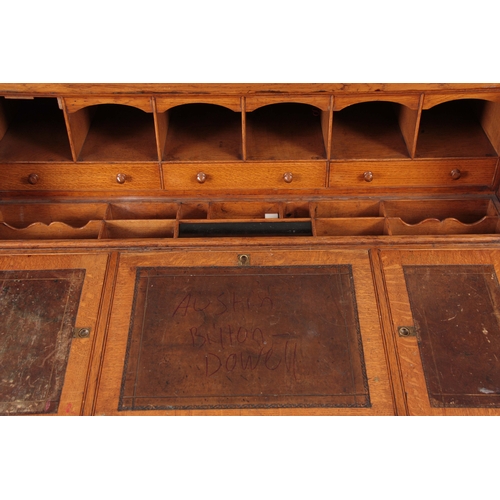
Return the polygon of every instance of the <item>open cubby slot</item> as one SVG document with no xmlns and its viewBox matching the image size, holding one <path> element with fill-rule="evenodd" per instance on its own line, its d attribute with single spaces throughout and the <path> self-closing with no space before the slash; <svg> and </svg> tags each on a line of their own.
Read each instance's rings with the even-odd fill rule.
<svg viewBox="0 0 500 500">
<path fill-rule="evenodd" d="M 337 201 L 321 202 L 315 203 L 313 206 L 313 213 L 316 218 L 342 218 L 357 217 L 361 218 L 374 217 L 378 217 L 382 215 L 379 201 L 367 200 L 335 200 Z"/>
<path fill-rule="evenodd" d="M 186 104 L 172 108 L 167 111 L 165 148 L 163 152 L 163 161 L 234 160 L 242 159 L 242 142 L 241 113 L 233 111 L 222 106 L 210 104 Z"/>
<path fill-rule="evenodd" d="M 492 109 L 491 104 L 486 101 L 475 99 L 465 99 L 443 103 L 422 111 L 417 144 L 416 156 L 424 158 L 449 157 L 493 157 L 498 155 L 489 139 L 487 134 L 483 128 L 482 122 L 486 124 L 486 113 Z M 496 115 L 500 114 L 496 106 Z"/>
<path fill-rule="evenodd" d="M 107 220 L 119 220 L 148 219 L 152 220 L 159 219 L 176 219 L 177 215 L 178 205 L 177 203 L 147 202 L 125 202 L 123 203 L 111 203 L 109 206 L 109 210 L 107 216 Z"/>
<path fill-rule="evenodd" d="M 326 158 L 326 152 L 321 123 L 321 110 L 311 105 L 296 103 L 282 103 L 264 106 L 246 114 L 246 131 L 247 159 L 254 160 L 313 160 Z"/>
<path fill-rule="evenodd" d="M 400 120 L 402 115 L 409 111 L 401 104 L 377 101 L 354 104 L 333 113 L 332 143 L 331 158 L 336 159 L 369 159 L 392 158 L 408 158 L 410 155 L 400 127 Z"/>
<path fill-rule="evenodd" d="M 285 203 L 283 213 L 283 217 L 286 219 L 307 218 L 311 218 L 310 211 L 310 206 L 309 202 L 288 202 L 290 203 Z"/>
<path fill-rule="evenodd" d="M 106 221 L 100 239 L 125 239 L 160 238 L 173 238 L 175 231 L 176 221 L 172 220 L 124 220 Z"/>
<path fill-rule="evenodd" d="M 315 224 L 316 236 L 360 236 L 383 235 L 385 230 L 385 219 L 381 217 L 353 218 L 340 218 L 322 219 L 316 219 Z"/>
<path fill-rule="evenodd" d="M 483 199 L 437 200 L 416 200 L 384 201 L 383 203 L 385 216 L 400 218 L 407 224 L 417 224 L 428 219 L 434 219 L 440 221 L 447 219 L 455 219 L 464 224 L 473 224 L 488 216 L 496 217 L 498 214 L 494 204 L 491 199 Z"/>
<path fill-rule="evenodd" d="M 178 219 L 207 219 L 208 215 L 208 203 L 202 203 L 181 203 L 180 205 Z"/>
<path fill-rule="evenodd" d="M 71 161 L 72 159 L 69 140 L 63 113 L 59 106 L 56 98 L 12 99 L 6 99 L 0 96 L 0 162 L 38 161 L 43 162 Z"/>
<path fill-rule="evenodd" d="M 267 237 L 276 236 L 312 236 L 312 225 L 310 220 L 306 221 L 296 221 L 279 219 L 277 220 L 262 221 L 236 220 L 221 220 L 217 221 L 211 220 L 195 222 L 189 221 L 179 223 L 179 237 L 254 237 L 263 236 Z"/>
<path fill-rule="evenodd" d="M 209 215 L 208 219 L 254 219 L 277 218 L 279 217 L 279 202 L 215 202 L 210 204 Z"/>
<path fill-rule="evenodd" d="M 18 228 L 23 228 L 35 223 L 42 223 L 47 225 L 56 222 L 61 222 L 73 227 L 78 228 L 85 226 L 90 220 L 99 220 L 104 219 L 106 213 L 107 203 L 27 203 L 25 204 L 6 204 L 0 205 L 0 220 L 11 226 Z"/>
<path fill-rule="evenodd" d="M 101 104 L 88 107 L 78 111 L 74 114 L 88 114 L 87 121 L 90 125 L 77 160 L 84 161 L 158 161 L 157 154 L 153 115 L 132 106 L 113 104 Z M 78 122 L 70 116 L 70 122 Z M 85 134 L 85 128 L 77 133 Z M 81 137 L 78 142 L 83 142 Z"/>
<path fill-rule="evenodd" d="M 454 218 L 448 218 L 443 220 L 427 219 L 415 224 L 408 224 L 400 218 L 387 218 L 388 235 L 437 235 L 480 234 L 496 234 L 498 225 L 498 217 L 486 216 L 479 221 L 472 223 L 464 223 Z"/>
<path fill-rule="evenodd" d="M 53 222 L 49 224 L 45 224 L 40 222 L 36 222 L 27 227 L 21 229 L 9 226 L 6 222 L 0 223 L 0 239 L 5 240 L 24 240 L 28 239 L 39 240 L 79 239 L 97 239 L 104 221 L 89 221 L 85 226 L 76 228 L 61 222 Z"/>
</svg>

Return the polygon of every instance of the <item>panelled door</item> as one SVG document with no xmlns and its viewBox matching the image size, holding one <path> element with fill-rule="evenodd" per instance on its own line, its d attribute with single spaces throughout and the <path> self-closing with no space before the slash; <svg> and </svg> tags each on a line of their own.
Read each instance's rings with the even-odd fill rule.
<svg viewBox="0 0 500 500">
<path fill-rule="evenodd" d="M 175 250 L 155 253 L 122 253 L 120 258 L 95 414 L 350 414 L 361 415 L 394 413 L 369 259 L 367 251 L 309 251 L 242 248 L 224 251 Z"/>
<path fill-rule="evenodd" d="M 500 414 L 500 287 L 499 282 L 500 250 L 476 250 L 452 249 L 446 250 L 415 250 L 407 251 L 385 250 L 380 252 L 389 305 L 392 338 L 394 342 L 409 415 L 479 415 Z"/>
<path fill-rule="evenodd" d="M 0 414 L 5 415 L 77 415 L 86 413 L 84 406 L 86 395 L 90 397 L 89 374 L 92 370 L 90 361 L 96 346 L 98 317 L 104 280 L 108 259 L 108 254 L 76 254 L 26 255 L 0 255 Z"/>
</svg>

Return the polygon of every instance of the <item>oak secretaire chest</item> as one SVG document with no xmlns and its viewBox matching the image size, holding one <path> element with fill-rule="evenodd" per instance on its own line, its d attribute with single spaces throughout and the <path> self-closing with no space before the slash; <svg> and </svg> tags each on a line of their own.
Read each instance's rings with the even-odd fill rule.
<svg viewBox="0 0 500 500">
<path fill-rule="evenodd" d="M 0 414 L 61 414 L 65 415 L 172 414 L 482 415 L 500 413 L 500 227 L 499 222 L 500 84 L 260 84 L 124 85 L 0 84 Z"/>
</svg>

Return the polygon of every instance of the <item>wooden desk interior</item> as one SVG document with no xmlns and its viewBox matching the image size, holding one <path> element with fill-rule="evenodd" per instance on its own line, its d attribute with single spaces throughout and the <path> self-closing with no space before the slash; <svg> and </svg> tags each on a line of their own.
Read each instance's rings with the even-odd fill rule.
<svg viewBox="0 0 500 500">
<path fill-rule="evenodd" d="M 500 413 L 500 250 L 499 156 L 500 152 L 500 84 L 190 84 L 180 85 L 0 84 L 0 362 L 0 413 L 11 415 L 240 415 L 496 415 Z"/>
</svg>

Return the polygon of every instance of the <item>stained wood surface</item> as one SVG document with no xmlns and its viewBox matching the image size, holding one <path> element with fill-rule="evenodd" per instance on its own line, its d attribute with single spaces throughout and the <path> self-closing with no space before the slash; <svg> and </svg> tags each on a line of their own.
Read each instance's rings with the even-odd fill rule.
<svg viewBox="0 0 500 500">
<path fill-rule="evenodd" d="M 63 113 L 58 107 L 57 99 L 46 99 L 6 101 L 5 106 L 11 107 L 10 113 L 11 117 L 3 137 L 0 141 L 0 162 L 12 162 L 35 161 L 47 162 L 68 161 L 72 159 Z"/>
<path fill-rule="evenodd" d="M 50 240 L 73 239 L 98 239 L 103 223 L 102 221 L 90 221 L 81 227 L 76 228 L 61 222 L 54 222 L 47 224 L 36 222 L 26 227 L 20 229 L 11 227 L 5 223 L 0 223 L 0 238 L 7 240 Z"/>
<path fill-rule="evenodd" d="M 479 99 L 494 102 L 499 102 L 500 98 L 499 94 L 496 92 L 473 92 L 475 91 L 464 92 L 465 88 L 460 91 L 454 91 L 451 89 L 447 92 L 425 92 L 423 104 L 423 109 L 429 109 L 433 107 L 446 102 L 467 99 Z"/>
<path fill-rule="evenodd" d="M 246 113 L 246 131 L 247 159 L 252 160 L 314 160 L 326 158 L 326 150 L 321 125 L 321 112 L 317 108 L 303 104 L 274 104 Z"/>
<path fill-rule="evenodd" d="M 86 190 L 91 190 L 95 195 L 95 191 L 116 190 L 126 191 L 132 189 L 146 189 L 153 190 L 161 188 L 159 167 L 157 163 L 143 164 L 119 164 L 115 165 L 102 163 L 98 164 L 93 163 L 85 164 L 69 164 L 56 163 L 52 164 L 23 164 L 9 165 L 7 169 L 4 165 L 0 165 L 0 184 L 4 190 L 28 190 L 35 191 L 58 190 L 68 192 Z M 36 174 L 38 178 L 37 184 L 30 184 L 28 179 L 31 174 Z M 117 182 L 117 177 L 120 173 L 125 175 L 125 182 L 121 184 Z"/>
<path fill-rule="evenodd" d="M 241 98 L 236 96 L 212 96 L 204 94 L 206 95 L 198 96 L 183 97 L 179 96 L 159 97 L 155 97 L 157 112 L 162 113 L 172 108 L 187 104 L 205 104 L 221 106 L 236 112 L 241 111 Z"/>
<path fill-rule="evenodd" d="M 26 227 L 33 223 L 37 222 L 48 224 L 55 222 L 62 222 L 74 227 L 82 227 L 91 220 L 100 220 L 105 218 L 108 204 L 104 203 L 45 203 L 8 204 L 0 204 L 0 220 L 8 224 L 13 227 L 20 228 Z"/>
<path fill-rule="evenodd" d="M 413 415 L 500 415 L 498 407 L 498 384 L 496 378 L 499 372 L 498 347 L 492 337 L 498 329 L 498 273 L 500 269 L 500 254 L 495 250 L 441 250 L 414 250 L 410 252 L 385 250 L 381 252 L 384 276 L 392 318 L 392 334 L 397 350 L 401 375 L 407 399 L 409 413 Z M 398 326 L 416 326 L 416 337 L 399 337 Z"/>
<path fill-rule="evenodd" d="M 122 220 L 108 221 L 104 224 L 103 231 L 100 236 L 101 239 L 119 239 L 142 238 L 173 238 L 175 229 L 175 221 L 165 220 Z"/>
<path fill-rule="evenodd" d="M 480 118 L 481 125 L 490 142 L 498 154 L 500 154 L 500 103 L 496 102 L 485 102 Z"/>
<path fill-rule="evenodd" d="M 318 218 L 322 218 L 375 217 L 383 215 L 380 203 L 378 200 L 337 200 L 325 201 L 327 200 L 313 203 L 312 208 L 312 215 Z"/>
<path fill-rule="evenodd" d="M 243 202 L 221 202 L 217 203 L 212 203 L 209 210 L 208 217 L 210 219 L 257 219 L 261 218 L 264 219 L 266 214 L 274 214 L 279 215 L 280 209 L 279 203 Z"/>
<path fill-rule="evenodd" d="M 480 101 L 459 100 L 445 103 L 422 112 L 416 151 L 416 156 L 424 158 L 437 157 L 496 157 L 497 153 L 485 133 L 478 118 L 482 113 L 482 109 L 477 109 L 477 105 L 485 105 Z"/>
<path fill-rule="evenodd" d="M 385 234 L 385 219 L 380 217 L 358 218 L 340 218 L 328 219 L 315 219 L 316 236 L 356 236 L 379 235 Z"/>
<path fill-rule="evenodd" d="M 271 96 L 253 96 L 245 98 L 245 108 L 247 112 L 252 112 L 259 108 L 273 104 L 288 103 L 299 103 L 313 106 L 323 111 L 328 111 L 330 107 L 330 96 L 310 96 L 306 95 L 302 96 L 298 95 L 293 95 L 288 98 L 285 96 Z"/>
<path fill-rule="evenodd" d="M 280 188 L 292 189 L 323 187 L 325 183 L 326 171 L 326 162 L 301 162 L 293 163 L 277 162 L 272 164 L 255 162 L 235 163 L 221 163 L 216 165 L 208 163 L 189 164 L 175 163 L 162 165 L 164 184 L 164 189 L 186 189 L 200 191 L 214 189 L 247 189 Z M 206 173 L 206 182 L 200 183 L 196 178 L 199 172 Z M 286 183 L 283 176 L 288 172 L 292 173 L 292 182 Z"/>
<path fill-rule="evenodd" d="M 170 109 L 168 119 L 169 125 L 164 148 L 163 159 L 167 161 L 195 161 L 218 160 L 224 161 L 242 159 L 241 128 L 241 115 L 224 107 L 207 104 L 188 104 Z"/>
<path fill-rule="evenodd" d="M 129 97 L 121 96 L 111 96 L 89 97 L 65 97 L 64 99 L 68 113 L 74 113 L 80 110 L 91 106 L 102 105 L 102 104 L 107 105 L 111 104 L 123 106 L 131 106 L 145 112 L 150 113 L 153 111 L 152 102 L 152 98 L 148 96 L 144 96 L 140 97 L 136 96 Z"/>
<path fill-rule="evenodd" d="M 372 321 L 375 305 L 367 255 L 363 252 L 251 252 L 249 268 L 238 267 L 237 256 L 242 250 L 209 255 L 204 252 L 122 255 L 121 260 L 96 410 L 97 414 L 380 414 L 393 413 L 382 350 L 380 332 L 377 321 Z M 317 315 L 306 313 L 326 301 L 332 301 L 332 306 Z M 356 310 L 358 316 L 360 338 L 356 339 Z M 366 366 L 366 388 L 363 374 L 361 352 Z M 345 357 L 355 357 L 341 370 Z M 339 342 L 349 342 L 342 348 L 332 348 Z M 193 262 L 202 267 L 192 272 Z M 336 314 L 345 319 L 331 321 Z M 290 289 L 294 289 L 298 294 L 290 297 Z M 309 293 L 299 293 L 305 285 Z M 244 365 L 248 357 L 253 366 Z M 320 286 L 312 285 L 318 281 L 325 282 Z M 137 364 L 140 351 L 142 362 Z M 331 335 L 322 333 L 333 329 Z M 161 335 L 154 334 L 160 327 Z"/>
<path fill-rule="evenodd" d="M 129 220 L 138 219 L 146 220 L 159 219 L 175 219 L 179 208 L 178 203 L 152 202 L 128 201 L 130 202 L 114 203 L 110 203 L 107 215 L 107 220 L 116 220 L 125 219 Z"/>
<path fill-rule="evenodd" d="M 500 89 L 500 84 L 496 83 L 365 83 L 301 83 L 255 83 L 251 84 L 239 83 L 213 83 L 205 84 L 201 83 L 185 84 L 127 84 L 123 83 L 117 84 L 104 83 L 98 84 L 26 83 L 1 83 L 0 92 L 13 95 L 20 94 L 36 95 L 34 94 L 49 95 L 60 94 L 72 96 L 79 94 L 92 94 L 113 96 L 117 95 L 122 96 L 148 93 L 155 94 L 173 93 L 178 96 L 184 94 L 200 95 L 200 93 L 220 95 L 245 93 L 252 94 L 279 93 L 313 94 L 317 92 L 356 93 L 372 93 L 387 92 L 391 93 L 398 92 L 408 93 L 425 91 L 431 93 L 448 94 L 454 91 L 459 95 L 465 91 L 491 92 Z"/>
<path fill-rule="evenodd" d="M 414 224 L 408 224 L 400 218 L 386 218 L 386 234 L 391 235 L 439 235 L 462 234 L 494 234 L 498 232 L 498 217 L 484 217 L 480 220 L 473 223 L 463 223 L 454 218 L 444 219 L 445 220 L 426 219 Z"/>
<path fill-rule="evenodd" d="M 370 94 L 364 94 L 361 92 L 354 95 L 336 95 L 334 103 L 334 111 L 339 111 L 351 105 L 370 102 L 381 101 L 401 104 L 401 105 L 415 111 L 418 110 L 420 104 L 421 94 L 417 93 L 401 94 L 382 93 Z"/>
<path fill-rule="evenodd" d="M 497 158 L 486 159 L 426 160 L 397 160 L 384 162 L 366 161 L 356 161 L 348 162 L 336 161 L 330 163 L 330 175 L 329 183 L 330 187 L 356 186 L 362 189 L 372 189 L 379 186 L 392 187 L 404 186 L 408 187 L 413 186 L 446 186 L 455 189 L 461 186 L 480 186 L 487 187 L 492 186 L 497 164 Z M 460 169 L 461 175 L 459 179 L 452 179 L 451 172 L 455 169 Z M 366 182 L 364 172 L 372 172 L 373 176 L 372 181 Z"/>
<path fill-rule="evenodd" d="M 78 161 L 84 144 L 90 129 L 91 123 L 97 109 L 93 107 L 87 107 L 70 114 L 66 107 L 65 114 L 68 133 L 72 151 L 72 155 L 74 162 Z M 66 104 L 64 100 L 64 107 Z"/>
<path fill-rule="evenodd" d="M 398 122 L 398 107 L 392 103 L 380 102 L 370 102 L 368 103 L 355 104 L 333 114 L 333 124 L 331 157 L 335 159 L 359 159 L 382 158 L 405 158 L 410 156 Z"/>
<path fill-rule="evenodd" d="M 153 115 L 132 107 L 126 106 L 102 104 L 97 107 L 78 159 L 82 161 L 92 161 L 96 162 L 107 161 L 151 161 L 158 160 Z"/>
<path fill-rule="evenodd" d="M 453 218 L 468 224 L 477 222 L 487 215 L 492 216 L 498 215 L 497 210 L 492 200 L 487 198 L 478 198 L 474 199 L 441 199 L 397 200 L 388 200 L 383 202 L 382 213 L 388 217 L 399 217 L 409 224 L 416 224 L 427 219 L 434 219 L 443 220 Z"/>
</svg>

